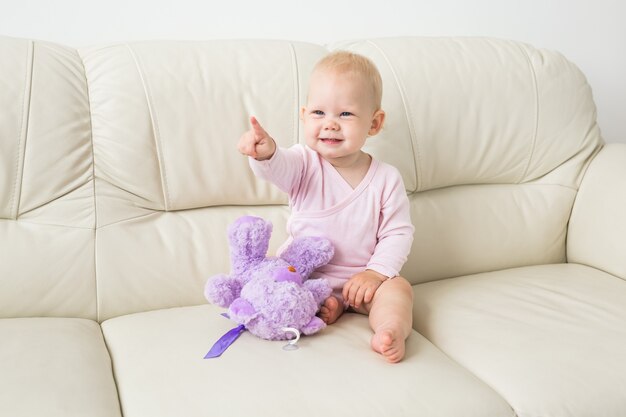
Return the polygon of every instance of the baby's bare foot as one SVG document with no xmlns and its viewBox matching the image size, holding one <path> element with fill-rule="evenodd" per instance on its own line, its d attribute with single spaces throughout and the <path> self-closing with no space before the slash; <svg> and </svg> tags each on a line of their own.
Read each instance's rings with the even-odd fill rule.
<svg viewBox="0 0 626 417">
<path fill-rule="evenodd" d="M 388 362 L 395 363 L 401 361 L 405 354 L 405 342 L 403 338 L 397 336 L 398 333 L 388 329 L 381 329 L 376 332 L 372 338 L 371 343 L 372 348 L 383 356 Z"/>
<path fill-rule="evenodd" d="M 329 296 L 324 302 L 320 309 L 319 316 L 327 325 L 334 324 L 344 311 L 338 299 L 333 296 Z"/>
</svg>

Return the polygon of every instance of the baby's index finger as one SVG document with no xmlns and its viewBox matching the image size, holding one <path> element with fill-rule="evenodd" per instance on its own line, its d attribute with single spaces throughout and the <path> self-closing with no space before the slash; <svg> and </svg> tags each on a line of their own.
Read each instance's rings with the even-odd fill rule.
<svg viewBox="0 0 626 417">
<path fill-rule="evenodd" d="M 257 119 L 253 116 L 250 117 L 250 122 L 253 129 L 256 135 L 260 135 L 265 136 L 266 134 L 265 130 L 263 129 Z"/>
</svg>

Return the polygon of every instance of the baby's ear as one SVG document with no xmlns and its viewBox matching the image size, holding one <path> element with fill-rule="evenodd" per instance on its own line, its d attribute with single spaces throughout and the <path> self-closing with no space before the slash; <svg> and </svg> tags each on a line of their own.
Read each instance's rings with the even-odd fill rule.
<svg viewBox="0 0 626 417">
<path fill-rule="evenodd" d="M 368 132 L 368 136 L 373 136 L 380 132 L 384 124 L 385 119 L 386 115 L 384 111 L 382 109 L 378 109 L 373 115 L 370 129 Z"/>
<path fill-rule="evenodd" d="M 306 106 L 305 108 L 304 106 L 300 108 L 300 120 L 304 121 L 304 117 L 306 110 Z"/>
</svg>

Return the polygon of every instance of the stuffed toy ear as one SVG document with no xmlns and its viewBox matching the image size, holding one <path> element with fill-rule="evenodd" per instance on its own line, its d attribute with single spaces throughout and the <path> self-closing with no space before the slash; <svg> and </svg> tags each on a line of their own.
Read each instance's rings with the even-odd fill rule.
<svg viewBox="0 0 626 417">
<path fill-rule="evenodd" d="M 334 249 L 331 243 L 328 239 L 321 237 L 306 236 L 295 238 L 292 242 L 282 253 L 280 257 L 298 270 L 304 279 L 307 279 L 314 270 L 328 263 L 332 258 L 334 254 Z"/>
<path fill-rule="evenodd" d="M 230 225 L 228 229 L 228 234 L 233 274 L 241 274 L 264 260 L 269 246 L 269 242 L 272 230 L 272 224 L 259 217 L 249 216 L 243 216 Z"/>
</svg>

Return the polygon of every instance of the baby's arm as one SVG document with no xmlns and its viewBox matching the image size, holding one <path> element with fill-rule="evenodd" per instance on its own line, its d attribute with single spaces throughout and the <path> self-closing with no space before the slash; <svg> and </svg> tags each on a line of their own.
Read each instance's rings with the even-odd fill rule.
<svg viewBox="0 0 626 417">
<path fill-rule="evenodd" d="M 287 148 L 278 147 L 270 136 L 265 133 L 265 138 L 269 141 L 263 144 L 257 144 L 256 140 L 263 135 L 264 130 L 259 125 L 255 128 L 256 119 L 251 118 L 253 129 L 245 133 L 240 140 L 240 148 L 242 153 L 248 155 L 249 164 L 256 177 L 263 179 L 272 183 L 289 196 L 291 201 L 299 191 L 299 185 L 305 171 L 304 148 L 298 145 Z M 267 147 L 265 145 L 271 142 L 271 146 Z M 254 129 L 258 129 L 257 133 Z M 256 153 L 257 157 L 253 157 Z"/>
<path fill-rule="evenodd" d="M 410 217 L 410 204 L 400 174 L 395 170 L 396 174 L 389 179 L 383 200 L 377 234 L 377 244 L 366 268 L 371 269 L 391 278 L 398 275 L 409 254 L 413 240 L 414 227 Z"/>
<path fill-rule="evenodd" d="M 414 227 L 411 222 L 409 203 L 401 177 L 398 172 L 389 179 L 383 201 L 378 228 L 376 246 L 365 271 L 355 274 L 343 287 L 343 296 L 353 308 L 357 308 L 363 303 L 370 303 L 376 291 L 383 281 L 398 275 L 409 254 L 413 238 Z"/>
<path fill-rule="evenodd" d="M 276 149 L 276 145 L 273 139 L 261 126 L 254 116 L 250 116 L 251 129 L 244 133 L 239 140 L 238 147 L 239 152 L 260 161 L 270 159 L 273 155 Z"/>
<path fill-rule="evenodd" d="M 251 128 L 240 137 L 237 147 L 240 153 L 249 157 L 250 166 L 256 176 L 271 182 L 284 192 L 288 193 L 291 198 L 301 177 L 303 168 L 303 155 L 296 150 L 279 148 L 274 140 L 263 128 L 254 116 L 250 116 L 250 120 Z"/>
</svg>

